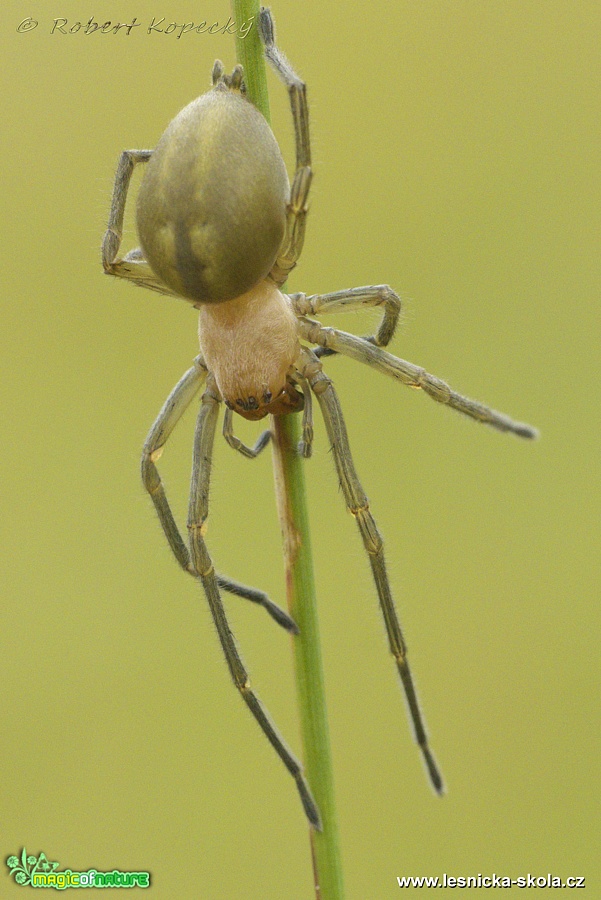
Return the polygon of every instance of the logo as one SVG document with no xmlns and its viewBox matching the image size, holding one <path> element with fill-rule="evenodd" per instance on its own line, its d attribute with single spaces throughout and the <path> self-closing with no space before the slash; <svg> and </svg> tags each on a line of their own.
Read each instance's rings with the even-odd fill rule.
<svg viewBox="0 0 601 900">
<path fill-rule="evenodd" d="M 146 871 L 125 871 L 116 870 L 102 872 L 92 868 L 85 871 L 76 871 L 69 869 L 59 870 L 59 862 L 50 862 L 43 852 L 38 856 L 28 855 L 24 847 L 20 856 L 11 855 L 6 860 L 6 864 L 16 883 L 26 886 L 64 890 L 68 888 L 105 887 L 146 888 L 150 886 L 150 873 Z"/>
</svg>

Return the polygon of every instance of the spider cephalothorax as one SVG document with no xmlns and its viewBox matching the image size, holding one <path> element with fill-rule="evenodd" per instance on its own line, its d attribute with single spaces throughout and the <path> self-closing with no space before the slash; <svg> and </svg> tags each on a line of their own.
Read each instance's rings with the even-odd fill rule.
<svg viewBox="0 0 601 900">
<path fill-rule="evenodd" d="M 263 593 L 216 574 L 205 543 L 211 457 L 220 402 L 226 403 L 223 432 L 228 443 L 247 457 L 255 457 L 269 441 L 270 433 L 264 431 L 253 449 L 245 446 L 233 433 L 233 412 L 251 420 L 303 410 L 303 437 L 298 452 L 310 456 L 312 433 L 312 394 L 316 397 L 323 415 L 345 501 L 358 524 L 369 559 L 393 657 L 401 679 L 415 733 L 432 785 L 439 794 L 444 786 L 429 745 L 386 572 L 382 540 L 354 468 L 340 404 L 318 357 L 342 352 L 410 386 L 423 389 L 432 398 L 497 429 L 532 439 L 536 430 L 459 394 L 422 368 L 390 355 L 385 349 L 395 332 L 401 301 L 388 285 L 367 286 L 323 295 L 285 294 L 281 289 L 302 252 L 311 170 L 308 115 L 305 86 L 275 46 L 270 11 L 261 9 L 260 28 L 266 56 L 288 89 L 295 126 L 297 168 L 290 187 L 279 147 L 265 119 L 245 96 L 243 73 L 238 65 L 228 77 L 218 61 L 213 68 L 213 88 L 183 109 L 170 124 L 154 150 L 124 150 L 119 161 L 107 231 L 103 243 L 104 271 L 161 293 L 188 299 L 199 311 L 200 355 L 169 396 L 145 442 L 141 473 L 175 557 L 183 569 L 202 582 L 234 683 L 297 785 L 306 814 L 314 827 L 320 828 L 320 817 L 299 763 L 287 747 L 252 688 L 225 616 L 219 588 L 262 604 L 277 622 L 294 634 L 297 625 Z M 195 438 L 187 543 L 174 519 L 155 463 L 181 416 L 204 384 Z M 375 335 L 363 338 L 320 325 L 313 315 L 368 306 L 381 307 L 382 321 Z M 132 171 L 137 163 L 147 163 L 137 202 L 137 222 L 141 247 L 118 257 L 126 198 Z"/>
<path fill-rule="evenodd" d="M 270 413 L 276 415 L 296 411 L 303 408 L 303 395 L 296 390 L 289 374 L 300 353 L 298 320 L 289 297 L 281 292 L 272 280 L 264 279 L 242 296 L 220 304 L 204 304 L 199 306 L 199 335 L 201 351 L 206 364 L 213 374 L 226 405 L 248 419 L 259 419 Z"/>
</svg>

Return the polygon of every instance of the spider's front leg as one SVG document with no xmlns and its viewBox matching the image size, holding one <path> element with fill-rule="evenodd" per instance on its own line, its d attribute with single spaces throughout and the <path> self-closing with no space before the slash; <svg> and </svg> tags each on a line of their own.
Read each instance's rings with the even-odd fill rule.
<svg viewBox="0 0 601 900">
<path fill-rule="evenodd" d="M 168 543 L 178 563 L 184 571 L 196 578 L 196 573 L 191 565 L 189 552 L 173 516 L 156 464 L 169 437 L 184 413 L 206 380 L 208 372 L 200 356 L 196 358 L 194 365 L 180 380 L 169 396 L 150 431 L 144 445 L 141 467 L 143 483 L 152 500 Z M 228 592 L 262 606 L 275 621 L 291 633 L 298 634 L 298 627 L 292 618 L 282 609 L 270 600 L 264 592 L 254 588 L 248 587 L 222 575 L 216 575 L 219 586 Z"/>
<path fill-rule="evenodd" d="M 235 685 L 269 741 L 295 781 L 307 817 L 314 828 L 321 830 L 320 816 L 303 773 L 301 765 L 286 745 L 271 720 L 265 708 L 251 687 L 248 675 L 238 651 L 225 614 L 214 569 L 204 539 L 208 514 L 208 503 L 211 460 L 220 398 L 213 379 L 210 375 L 201 403 L 195 435 L 192 478 L 188 522 L 191 566 L 202 582 L 228 666 Z"/>
<path fill-rule="evenodd" d="M 303 372 L 319 402 L 332 448 L 337 472 L 347 507 L 357 522 L 370 563 L 387 632 L 391 652 L 395 659 L 405 694 L 417 744 L 420 748 L 432 784 L 437 793 L 443 794 L 443 780 L 431 750 L 407 658 L 407 650 L 393 600 L 386 569 L 382 539 L 370 510 L 368 500 L 363 490 L 354 467 L 344 420 L 339 401 L 331 381 L 323 372 L 321 364 L 313 352 L 305 351 Z"/>
</svg>

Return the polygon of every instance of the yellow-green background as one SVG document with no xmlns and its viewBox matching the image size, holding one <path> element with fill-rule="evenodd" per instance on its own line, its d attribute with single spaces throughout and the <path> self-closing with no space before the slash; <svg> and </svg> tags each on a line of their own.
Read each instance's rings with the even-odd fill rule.
<svg viewBox="0 0 601 900">
<path fill-rule="evenodd" d="M 343 403 L 358 467 L 386 542 L 391 576 L 431 737 L 449 787 L 442 801 L 431 794 L 412 740 L 360 538 L 342 503 L 323 427 L 318 421 L 314 457 L 306 464 L 343 857 L 348 900 L 381 900 L 398 894 L 396 875 L 586 875 L 588 897 L 599 897 L 598 762 L 599 217 L 599 5 L 579 0 L 479 0 L 347 3 L 273 0 L 280 42 L 309 84 L 315 174 L 305 254 L 291 286 L 313 293 L 388 281 L 405 299 L 405 321 L 391 348 L 465 392 L 542 429 L 535 445 L 479 427 L 349 360 L 327 360 Z M 171 387 L 197 352 L 195 313 L 184 304 L 103 277 L 98 257 L 118 154 L 123 148 L 152 147 L 175 112 L 206 88 L 214 57 L 234 63 L 233 38 L 203 35 L 49 35 L 53 17 L 122 21 L 228 19 L 226 1 L 10 0 L 2 12 L 2 292 L 1 360 L 2 698 L 0 855 L 41 851 L 71 869 L 149 869 L 156 899 L 303 900 L 312 896 L 306 825 L 293 784 L 232 688 L 201 591 L 174 564 L 139 480 L 138 455 L 147 430 Z M 208 542 L 220 569 L 284 600 L 282 562 L 269 452 L 252 464 L 217 441 Z M 257 690 L 294 747 L 299 747 L 289 639 L 260 610 L 231 597 L 226 604 Z M 162 462 L 175 511 L 185 516 L 193 415 L 187 416 Z M 285 93 L 273 77 L 270 81 L 274 127 L 292 167 L 291 127 Z M 351 314 L 337 324 L 364 334 L 370 317 Z M 31 34 L 17 34 L 16 25 L 29 14 L 41 23 Z M 3 870 L 0 896 L 22 895 Z M 239 433 L 250 440 L 259 430 L 239 421 Z"/>
</svg>

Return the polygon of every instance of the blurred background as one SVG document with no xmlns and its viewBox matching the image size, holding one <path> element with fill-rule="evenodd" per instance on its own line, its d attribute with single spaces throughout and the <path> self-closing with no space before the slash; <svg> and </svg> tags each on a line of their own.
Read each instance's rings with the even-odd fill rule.
<svg viewBox="0 0 601 900">
<path fill-rule="evenodd" d="M 454 388 L 540 428 L 541 441 L 529 444 L 474 424 L 350 360 L 326 360 L 344 408 L 357 467 L 386 543 L 390 573 L 431 738 L 449 790 L 441 801 L 429 789 L 411 734 L 359 535 L 343 504 L 323 426 L 318 420 L 313 458 L 306 465 L 343 859 L 348 900 L 395 897 L 400 875 L 584 875 L 591 895 L 599 896 L 598 814 L 599 164 L 599 5 L 593 1 L 444 0 L 355 3 L 273 0 L 279 42 L 309 85 L 315 178 L 305 252 L 289 288 L 312 293 L 389 282 L 404 298 L 403 324 L 390 349 L 449 381 Z M 214 58 L 234 65 L 234 41 L 228 35 L 146 33 L 151 20 L 228 22 L 227 0 L 162 0 L 161 4 L 31 0 L 7 5 L 2 20 L 3 167 L 1 381 L 2 703 L 0 855 L 44 852 L 62 868 L 150 870 L 155 898 L 299 899 L 313 897 L 306 825 L 294 786 L 232 687 L 202 592 L 174 563 L 138 476 L 141 444 L 165 397 L 197 352 L 196 313 L 187 305 L 102 276 L 99 253 L 118 155 L 123 148 L 153 147 L 176 111 L 207 88 Z M 269 451 L 252 463 L 217 439 L 208 543 L 219 569 L 285 602 L 282 557 Z M 233 628 L 259 693 L 294 749 L 300 748 L 290 641 L 260 608 L 226 597 Z M 173 509 L 185 522 L 194 412 L 188 414 L 160 462 Z M 86 23 L 89 19 L 143 24 L 130 34 L 50 34 L 55 17 Z M 292 171 L 292 129 L 286 93 L 270 74 L 273 125 Z M 369 313 L 328 319 L 361 335 L 373 326 Z M 237 421 L 237 432 L 252 441 L 261 427 Z M 20 894 L 4 868 L 1 895 Z M 28 33 L 16 30 L 26 15 L 40 23 Z M 124 250 L 137 242 L 131 215 Z"/>
</svg>

